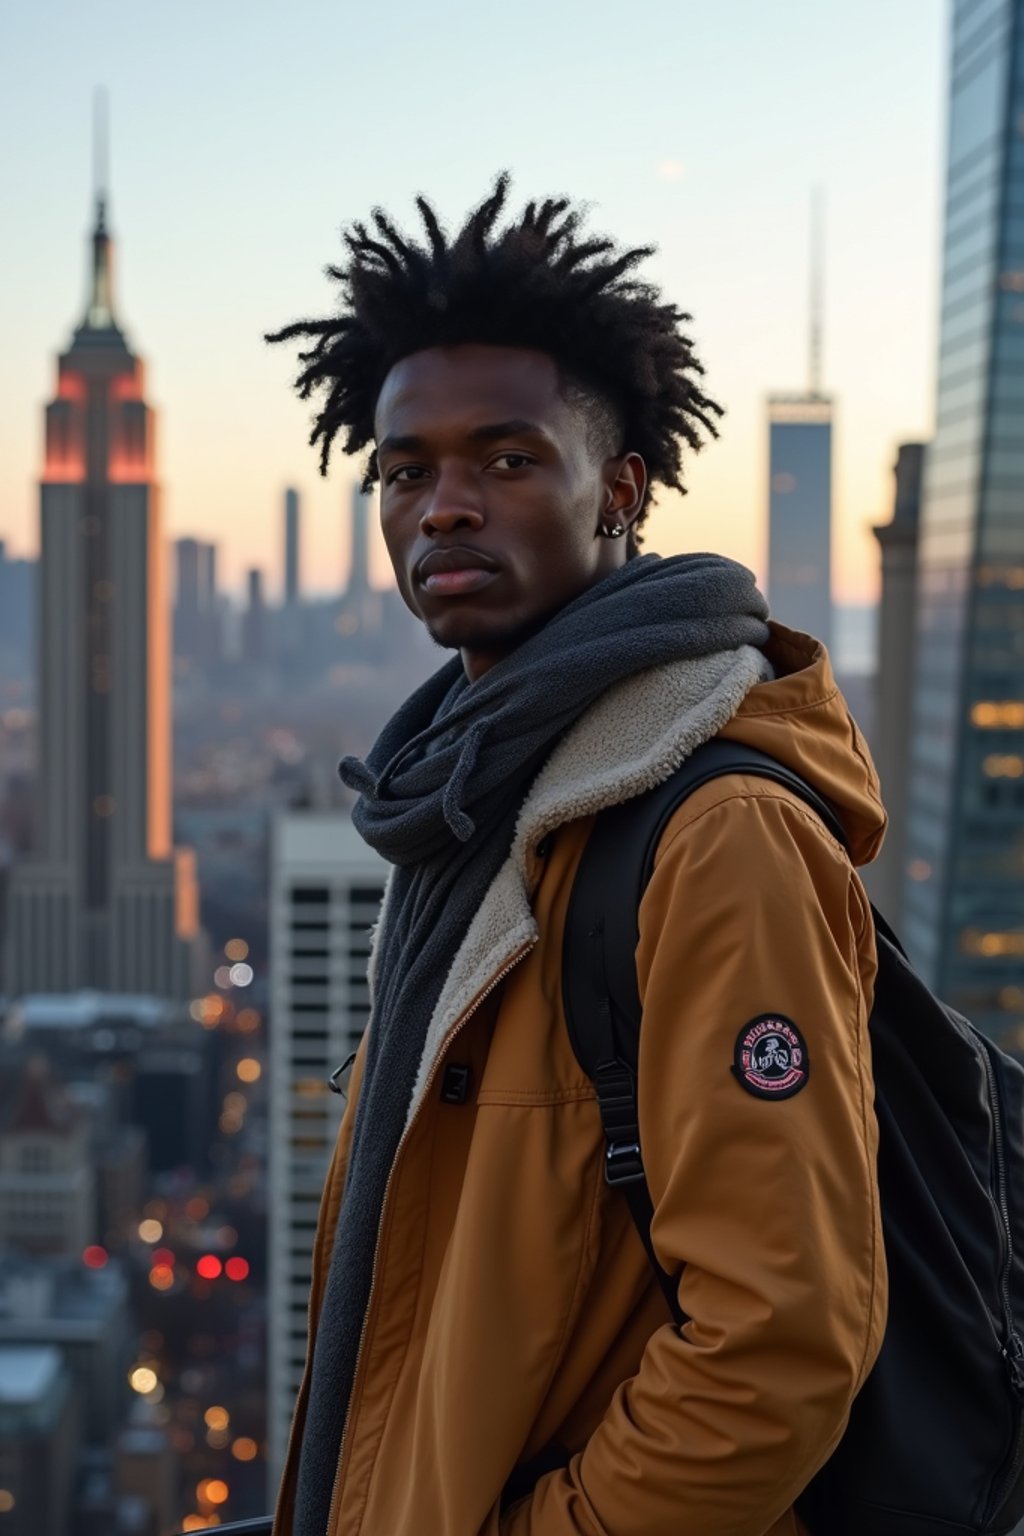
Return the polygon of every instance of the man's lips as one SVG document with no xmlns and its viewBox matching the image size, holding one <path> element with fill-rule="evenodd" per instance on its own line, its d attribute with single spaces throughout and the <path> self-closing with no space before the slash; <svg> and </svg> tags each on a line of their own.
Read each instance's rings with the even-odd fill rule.
<svg viewBox="0 0 1024 1536">
<path fill-rule="evenodd" d="M 425 590 L 435 595 L 455 595 L 477 591 L 495 579 L 499 569 L 496 561 L 491 557 L 471 548 L 452 547 L 454 548 L 432 550 L 416 564 L 416 577 Z"/>
</svg>

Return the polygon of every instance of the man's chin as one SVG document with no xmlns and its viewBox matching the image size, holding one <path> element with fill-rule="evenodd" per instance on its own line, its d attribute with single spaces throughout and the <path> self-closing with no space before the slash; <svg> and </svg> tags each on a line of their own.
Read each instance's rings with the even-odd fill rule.
<svg viewBox="0 0 1024 1536">
<path fill-rule="evenodd" d="M 452 625 L 436 626 L 426 623 L 427 632 L 436 645 L 447 650 L 458 650 L 462 653 L 500 659 L 515 649 L 544 626 L 542 620 L 525 625 L 503 629 Z"/>
</svg>

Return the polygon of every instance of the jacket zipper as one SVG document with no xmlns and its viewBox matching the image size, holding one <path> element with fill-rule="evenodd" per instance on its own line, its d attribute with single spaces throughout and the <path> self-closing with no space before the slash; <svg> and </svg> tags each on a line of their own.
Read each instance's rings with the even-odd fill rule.
<svg viewBox="0 0 1024 1536">
<path fill-rule="evenodd" d="M 1002 1114 L 989 1041 L 976 1030 L 976 1035 L 982 1046 L 989 1101 L 993 1119 L 993 1141 L 996 1176 L 995 1204 L 1004 1236 L 1004 1255 L 1000 1279 L 1005 1335 L 1005 1342 L 1001 1351 L 1013 1391 L 1018 1400 L 1024 1397 L 1024 1343 L 1015 1326 L 1010 1291 L 1010 1278 L 1014 1255 L 1012 1227 L 1009 1210 Z M 990 1515 L 998 1511 L 1008 1491 L 1015 1483 L 1024 1455 L 1024 1436 L 1020 1438 L 1009 1468 L 998 1486 L 990 1506 Z"/>
<path fill-rule="evenodd" d="M 367 1327 L 377 1275 L 380 1246 L 388 1200 L 394 1177 L 404 1146 L 416 1123 L 423 1106 L 427 1101 L 439 1068 L 452 1042 L 487 998 L 534 946 L 537 941 L 533 939 L 519 949 L 493 977 L 449 1031 L 436 1054 L 415 1115 L 400 1137 L 385 1187 L 371 1273 L 371 1280 L 353 1374 L 349 1408 L 354 1397 L 366 1339 Z M 332 1493 L 327 1530 L 324 1536 L 329 1536 L 334 1527 L 341 1489 L 344 1451 L 350 1415 L 347 1409 L 339 1447 L 337 1468 Z"/>
</svg>

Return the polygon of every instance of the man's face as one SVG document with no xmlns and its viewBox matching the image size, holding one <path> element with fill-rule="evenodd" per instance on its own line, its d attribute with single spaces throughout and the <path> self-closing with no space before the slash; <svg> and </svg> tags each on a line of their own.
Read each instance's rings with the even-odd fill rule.
<svg viewBox="0 0 1024 1536">
<path fill-rule="evenodd" d="M 375 427 L 380 474 L 382 528 L 402 596 L 439 644 L 461 650 L 467 674 L 473 680 L 543 626 L 559 609 L 626 561 L 626 537 L 608 538 L 600 528 L 630 525 L 640 511 L 646 479 L 642 460 L 634 453 L 604 460 L 580 406 L 562 397 L 555 361 L 541 351 L 469 344 L 424 350 L 399 361 L 386 378 L 377 405 Z"/>
</svg>

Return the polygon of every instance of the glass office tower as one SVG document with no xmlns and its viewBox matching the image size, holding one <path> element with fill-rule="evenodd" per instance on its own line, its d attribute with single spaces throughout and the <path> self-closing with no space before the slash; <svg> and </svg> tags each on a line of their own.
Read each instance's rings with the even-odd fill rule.
<svg viewBox="0 0 1024 1536">
<path fill-rule="evenodd" d="M 914 714 L 912 721 L 905 930 L 913 958 L 940 993 L 1005 1045 L 1024 1053 L 1024 0 L 954 0 L 940 351 L 935 439 L 928 453 L 920 535 Z"/>
<path fill-rule="evenodd" d="M 810 633 L 827 645 L 831 645 L 831 472 L 832 406 L 830 398 L 813 392 L 806 395 L 779 396 L 769 399 L 769 549 L 768 596 L 773 618 L 790 627 Z"/>
</svg>

